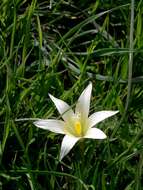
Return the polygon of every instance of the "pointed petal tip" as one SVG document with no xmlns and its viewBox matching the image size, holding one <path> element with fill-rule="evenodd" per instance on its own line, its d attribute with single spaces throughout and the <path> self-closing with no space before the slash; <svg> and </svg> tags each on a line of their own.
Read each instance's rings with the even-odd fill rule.
<svg viewBox="0 0 143 190">
<path fill-rule="evenodd" d="M 90 81 L 89 80 L 89 85 L 92 86 L 92 82 Z"/>
<path fill-rule="evenodd" d="M 91 93 L 92 89 L 92 82 L 90 80 L 88 84 L 86 87 L 83 92 L 89 91 L 87 92 Z"/>
<path fill-rule="evenodd" d="M 65 102 L 62 100 L 57 98 L 50 94 L 48 94 L 50 98 L 55 105 L 56 107 L 63 119 L 64 120 L 66 121 L 73 116 L 74 113 L 72 109 L 71 110 L 71 106 L 70 106 Z"/>
<path fill-rule="evenodd" d="M 83 91 L 78 99 L 75 110 L 75 113 L 79 113 L 83 116 L 81 117 L 88 117 L 90 105 L 91 94 L 92 90 L 92 84 L 90 81 L 89 83 Z"/>
<path fill-rule="evenodd" d="M 55 97 L 49 93 L 48 94 L 51 100 L 55 99 Z"/>
<path fill-rule="evenodd" d="M 116 111 L 110 111 L 114 114 L 111 115 L 115 115 L 115 114 L 119 113 L 119 110 L 114 110 Z"/>
<path fill-rule="evenodd" d="M 36 127 L 37 125 L 38 120 L 36 121 L 33 122 L 33 123 Z"/>
<path fill-rule="evenodd" d="M 116 110 L 118 111 L 111 111 L 107 110 L 109 111 L 106 110 L 104 111 L 99 111 L 94 113 L 90 116 L 89 117 L 89 126 L 92 127 L 99 123 L 100 122 L 118 113 L 120 111 Z"/>
<path fill-rule="evenodd" d="M 87 138 L 96 139 L 103 139 L 107 138 L 106 134 L 101 130 L 97 128 L 90 128 L 87 132 L 87 134 L 83 137 Z"/>
<path fill-rule="evenodd" d="M 114 115 L 120 112 L 119 111 L 119 110 L 112 111 L 111 109 L 111 111 L 108 110 L 104 112 L 110 112 L 112 117 Z M 109 115 L 109 117 L 110 117 L 110 116 Z"/>
<path fill-rule="evenodd" d="M 65 135 L 62 142 L 60 154 L 59 160 L 61 161 L 70 151 L 76 143 L 80 138 L 79 138 L 72 136 Z"/>
<path fill-rule="evenodd" d="M 88 89 L 88 86 L 91 90 L 92 88 L 92 82 L 90 81 L 87 87 Z"/>
<path fill-rule="evenodd" d="M 57 98 L 52 95 L 49 93 L 48 94 L 53 103 L 55 104 L 55 102 Z"/>
<path fill-rule="evenodd" d="M 32 123 L 37 127 L 43 129 L 48 130 L 52 132 L 61 134 L 65 134 L 64 127 L 64 123 L 65 125 L 64 121 L 60 120 L 50 119 L 40 119 L 42 120 L 38 120 Z"/>
<path fill-rule="evenodd" d="M 107 137 L 108 136 L 104 133 L 103 139 L 106 139 Z"/>
<path fill-rule="evenodd" d="M 64 156 L 61 156 L 61 153 L 59 157 L 59 162 L 61 162 Z"/>
</svg>

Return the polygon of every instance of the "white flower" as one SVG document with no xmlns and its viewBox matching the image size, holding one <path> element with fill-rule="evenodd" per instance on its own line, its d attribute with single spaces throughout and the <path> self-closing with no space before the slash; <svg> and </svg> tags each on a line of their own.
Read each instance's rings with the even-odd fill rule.
<svg viewBox="0 0 143 190">
<path fill-rule="evenodd" d="M 63 119 L 64 120 L 44 119 L 38 120 L 34 123 L 37 127 L 49 130 L 50 131 L 61 134 L 65 134 L 65 135 L 62 142 L 60 156 L 60 160 L 62 160 L 64 156 L 68 154 L 71 149 L 72 149 L 76 142 L 82 138 L 101 139 L 105 139 L 106 135 L 101 130 L 94 127 L 95 125 L 105 119 L 114 115 L 115 114 L 119 112 L 117 111 L 101 111 L 93 113 L 92 115 L 88 117 L 89 112 L 90 102 L 92 87 L 92 83 L 90 83 L 82 93 L 79 98 L 78 100 L 75 109 L 75 113 L 68 104 L 61 100 L 54 97 L 55 96 L 49 95 L 51 99 L 54 103 L 56 107 L 61 115 Z"/>
</svg>

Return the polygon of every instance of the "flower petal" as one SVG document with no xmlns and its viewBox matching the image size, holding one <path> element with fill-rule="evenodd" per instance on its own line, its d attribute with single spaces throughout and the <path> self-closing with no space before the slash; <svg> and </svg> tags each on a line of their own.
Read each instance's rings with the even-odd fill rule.
<svg viewBox="0 0 143 190">
<path fill-rule="evenodd" d="M 63 157 L 67 155 L 68 154 L 75 144 L 80 138 L 72 136 L 67 135 L 65 136 L 64 136 L 61 147 L 60 158 L 60 162 L 63 158 Z"/>
<path fill-rule="evenodd" d="M 59 112 L 64 120 L 66 121 L 70 118 L 73 117 L 74 113 L 69 105 L 65 102 L 57 98 L 56 98 L 53 96 L 49 94 L 49 96 L 54 103 Z"/>
<path fill-rule="evenodd" d="M 47 119 L 41 119 L 43 120 L 38 120 L 34 122 L 34 125 L 40 128 L 45 129 L 46 129 L 55 133 L 64 134 L 65 134 L 64 129 L 64 125 L 65 125 L 64 121 L 49 119 L 45 120 Z"/>
<path fill-rule="evenodd" d="M 76 105 L 76 109 L 75 110 L 76 114 L 81 113 L 82 117 L 84 118 L 88 117 L 90 105 L 90 101 L 92 88 L 92 83 L 90 83 L 82 93 L 80 96 Z"/>
<path fill-rule="evenodd" d="M 118 113 L 120 111 L 98 111 L 100 112 L 96 112 L 92 114 L 89 118 L 89 127 L 93 127 L 94 126 L 98 123 L 109 117 L 110 117 Z"/>
<path fill-rule="evenodd" d="M 99 129 L 95 128 L 89 128 L 89 129 L 84 137 L 85 138 L 98 139 L 105 139 L 106 137 L 105 133 Z"/>
</svg>

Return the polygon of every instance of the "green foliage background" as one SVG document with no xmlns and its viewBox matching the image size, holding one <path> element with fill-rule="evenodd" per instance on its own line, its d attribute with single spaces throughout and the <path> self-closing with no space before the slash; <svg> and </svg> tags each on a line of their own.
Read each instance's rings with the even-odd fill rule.
<svg viewBox="0 0 143 190">
<path fill-rule="evenodd" d="M 76 1 L 68 0 L 51 1 L 29 0 L 0 0 L 0 37 L 0 189 L 9 190 L 38 190 L 57 189 L 80 190 L 84 189 L 89 190 L 143 190 L 143 184 L 143 76 L 143 22 L 142 18 L 143 14 L 143 1 L 125 0 L 124 1 L 104 0 L 89 1 L 85 0 Z M 63 137 L 44 130 L 39 129 L 34 126 L 32 118 L 46 118 L 57 117 L 58 114 L 48 96 L 49 93 L 64 100 L 73 106 L 83 89 L 84 89 L 90 80 L 93 84 L 93 89 L 91 107 L 91 112 L 102 110 L 119 110 L 120 114 L 98 125 L 108 136 L 107 140 L 98 141 L 90 140 L 79 142 L 65 158 L 59 163 L 60 144 Z"/>
</svg>

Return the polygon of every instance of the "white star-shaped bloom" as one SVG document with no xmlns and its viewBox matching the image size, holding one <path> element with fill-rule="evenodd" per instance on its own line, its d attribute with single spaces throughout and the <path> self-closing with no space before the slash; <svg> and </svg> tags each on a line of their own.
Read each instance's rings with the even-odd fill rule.
<svg viewBox="0 0 143 190">
<path fill-rule="evenodd" d="M 64 120 L 47 119 L 43 119 L 37 120 L 37 121 L 33 123 L 38 127 L 44 129 L 46 129 L 55 133 L 64 134 L 66 134 L 65 135 L 62 142 L 60 156 L 60 160 L 62 160 L 64 156 L 66 156 L 76 143 L 79 140 L 83 138 L 100 139 L 105 139 L 106 137 L 105 133 L 99 129 L 95 127 L 96 124 L 111 116 L 115 115 L 119 111 L 102 111 L 96 112 L 89 116 L 88 117 L 89 113 L 91 94 L 92 88 L 92 83 L 89 83 L 89 84 L 84 91 L 83 91 L 78 100 L 75 109 L 75 113 L 68 104 L 61 100 L 54 97 L 55 96 L 49 95 L 51 99 L 54 103 L 57 109 L 61 115 L 63 119 Z"/>
</svg>

